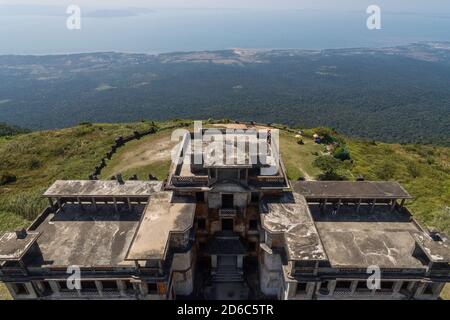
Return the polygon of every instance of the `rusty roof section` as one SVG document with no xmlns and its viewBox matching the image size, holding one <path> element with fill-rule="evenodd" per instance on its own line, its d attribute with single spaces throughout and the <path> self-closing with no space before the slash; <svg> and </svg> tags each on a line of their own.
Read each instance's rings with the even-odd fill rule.
<svg viewBox="0 0 450 320">
<path fill-rule="evenodd" d="M 187 197 L 173 196 L 172 192 L 163 191 L 153 194 L 145 210 L 144 215 L 127 254 L 126 260 L 145 260 L 150 259 L 161 260 L 165 259 L 167 252 L 171 233 L 176 232 L 184 232 L 191 228 L 193 224 L 196 206 L 194 197 Z"/>
<path fill-rule="evenodd" d="M 23 256 L 27 253 L 28 249 L 34 244 L 40 235 L 40 232 L 29 232 L 23 231 L 23 236 L 20 236 L 20 232 L 10 232 L 3 234 L 0 238 L 0 261 L 16 261 L 21 260 Z"/>
<path fill-rule="evenodd" d="M 310 213 L 307 202 L 303 196 L 296 193 L 286 192 L 280 197 L 264 197 L 261 201 L 261 219 L 263 227 L 271 233 L 280 234 L 284 234 L 285 241 L 285 245 L 289 260 L 326 260 L 327 258 L 318 233 Z"/>
<path fill-rule="evenodd" d="M 390 181 L 308 181 L 298 181 L 296 182 L 292 182 L 292 186 L 295 191 L 303 195 L 307 199 L 410 199 L 412 198 L 406 190 L 401 185 L 396 182 Z"/>
<path fill-rule="evenodd" d="M 126 181 L 122 184 L 115 180 L 110 180 L 106 181 L 102 180 L 57 180 L 43 195 L 47 197 L 114 197 L 147 197 L 160 190 L 162 186 L 162 182 L 158 181 Z"/>
</svg>

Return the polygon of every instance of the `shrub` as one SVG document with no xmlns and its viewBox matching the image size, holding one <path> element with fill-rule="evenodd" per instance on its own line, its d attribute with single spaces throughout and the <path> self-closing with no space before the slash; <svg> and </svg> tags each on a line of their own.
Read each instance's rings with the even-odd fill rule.
<svg viewBox="0 0 450 320">
<path fill-rule="evenodd" d="M 40 168 L 41 164 L 39 160 L 35 159 L 31 159 L 28 163 L 28 167 L 30 170 L 34 170 Z"/>
<path fill-rule="evenodd" d="M 321 170 L 326 174 L 330 175 L 334 175 L 339 168 L 340 170 L 341 164 L 341 162 L 337 159 L 331 156 L 325 155 L 326 156 L 321 156 L 315 159 L 313 165 L 320 169 Z"/>
<path fill-rule="evenodd" d="M 421 171 L 420 167 L 416 162 L 412 161 L 409 161 L 406 166 L 409 174 L 414 178 L 420 177 L 421 175 Z"/>
<path fill-rule="evenodd" d="M 381 163 L 382 164 L 375 169 L 375 173 L 378 178 L 382 180 L 387 180 L 392 179 L 397 171 L 397 167 L 396 167 L 395 163 L 389 160 L 385 160 Z"/>
<path fill-rule="evenodd" d="M 0 186 L 6 185 L 14 182 L 17 181 L 17 177 L 14 175 L 10 173 L 4 173 L 0 175 Z"/>
<path fill-rule="evenodd" d="M 350 153 L 346 146 L 340 146 L 336 148 L 333 154 L 334 157 L 342 161 L 351 159 Z"/>
</svg>

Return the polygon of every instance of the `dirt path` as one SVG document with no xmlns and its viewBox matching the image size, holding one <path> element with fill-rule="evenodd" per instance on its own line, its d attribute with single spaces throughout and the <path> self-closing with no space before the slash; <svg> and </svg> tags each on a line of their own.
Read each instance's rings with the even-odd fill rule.
<svg viewBox="0 0 450 320">
<path fill-rule="evenodd" d="M 109 176 L 114 175 L 121 172 L 125 172 L 131 169 L 137 168 L 149 165 L 157 162 L 170 160 L 172 148 L 178 143 L 170 141 L 170 132 L 159 137 L 151 136 L 144 138 L 136 143 L 125 146 L 124 148 L 113 161 L 112 167 L 108 167 L 107 174 Z"/>
</svg>

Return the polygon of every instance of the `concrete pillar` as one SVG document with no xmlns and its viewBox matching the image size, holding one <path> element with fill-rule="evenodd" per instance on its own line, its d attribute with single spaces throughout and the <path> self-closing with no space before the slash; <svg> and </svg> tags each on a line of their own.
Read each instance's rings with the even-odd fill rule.
<svg viewBox="0 0 450 320">
<path fill-rule="evenodd" d="M 428 283 L 420 283 L 417 287 L 415 292 L 414 294 L 414 298 L 420 298 L 420 297 L 422 294 L 427 284 Z"/>
<path fill-rule="evenodd" d="M 395 199 L 391 201 L 391 204 L 390 211 L 393 212 L 395 208 L 396 204 L 396 200 Z"/>
<path fill-rule="evenodd" d="M 237 265 L 238 269 L 243 269 L 243 255 L 238 255 L 237 258 Z"/>
<path fill-rule="evenodd" d="M 96 201 L 94 197 L 92 197 L 91 200 L 94 207 L 95 211 L 98 211 L 97 205 Z"/>
<path fill-rule="evenodd" d="M 59 297 L 61 296 L 59 288 L 59 286 L 56 281 L 48 281 L 49 285 L 51 288 L 54 296 Z"/>
<path fill-rule="evenodd" d="M 95 280 L 96 287 L 99 295 L 101 297 L 103 297 L 103 286 L 101 281 L 97 280 Z"/>
<path fill-rule="evenodd" d="M 131 212 L 132 211 L 132 207 L 131 202 L 129 197 L 127 197 L 127 202 L 129 211 Z"/>
<path fill-rule="evenodd" d="M 140 282 L 142 283 L 138 284 L 139 294 L 143 296 L 147 296 L 148 294 L 148 287 L 147 283 L 143 282 Z"/>
<path fill-rule="evenodd" d="M 433 286 L 433 299 L 438 299 L 440 296 L 441 292 L 443 289 L 445 285 L 445 283 L 434 283 Z"/>
<path fill-rule="evenodd" d="M 116 213 L 119 212 L 117 204 L 117 201 L 115 197 L 113 197 L 113 201 Z"/>
<path fill-rule="evenodd" d="M 126 296 L 126 286 L 123 280 L 117 280 L 117 285 L 121 296 Z"/>
<path fill-rule="evenodd" d="M 350 288 L 351 294 L 353 295 L 355 294 L 358 282 L 358 280 L 353 280 Z"/>
<path fill-rule="evenodd" d="M 306 299 L 307 299 L 311 300 L 314 294 L 314 292 L 316 288 L 316 283 L 314 282 L 310 282 L 307 284 L 306 293 Z"/>
<path fill-rule="evenodd" d="M 356 210 L 357 213 L 359 213 L 361 204 L 362 203 L 362 199 L 359 199 Z"/>
<path fill-rule="evenodd" d="M 216 269 L 217 267 L 217 255 L 211 255 L 211 265 L 212 269 Z"/>
<path fill-rule="evenodd" d="M 336 285 L 336 280 L 332 280 L 330 281 L 329 282 L 328 287 L 329 291 L 329 295 L 332 296 L 334 293 Z"/>
<path fill-rule="evenodd" d="M 286 285 L 286 300 L 290 300 L 294 297 L 296 296 L 297 287 L 297 283 L 293 282 L 287 282 Z"/>
<path fill-rule="evenodd" d="M 403 199 L 402 200 L 400 204 L 400 208 L 403 208 L 405 204 L 405 201 L 407 200 Z"/>
<path fill-rule="evenodd" d="M 63 208 L 62 203 L 60 198 L 57 198 L 57 203 L 60 210 L 63 211 Z"/>
<path fill-rule="evenodd" d="M 328 199 L 324 199 L 323 210 L 323 212 L 326 212 L 327 203 Z"/>
<path fill-rule="evenodd" d="M 340 208 L 342 204 L 342 199 L 339 199 L 338 202 L 337 210 L 336 211 L 336 215 L 338 213 Z"/>
<path fill-rule="evenodd" d="M 376 199 L 374 199 L 371 206 L 370 213 L 373 213 L 376 203 Z"/>
<path fill-rule="evenodd" d="M 403 281 L 396 281 L 393 287 L 393 294 L 397 294 L 400 290 L 402 285 L 403 285 Z"/>
</svg>

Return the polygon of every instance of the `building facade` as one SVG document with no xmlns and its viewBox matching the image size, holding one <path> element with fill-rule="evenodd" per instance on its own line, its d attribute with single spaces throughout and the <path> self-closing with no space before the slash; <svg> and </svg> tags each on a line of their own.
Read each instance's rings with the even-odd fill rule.
<svg viewBox="0 0 450 320">
<path fill-rule="evenodd" d="M 195 164 L 194 155 L 180 148 L 165 181 L 122 181 L 119 175 L 114 180 L 56 181 L 44 194 L 50 205 L 27 229 L 3 234 L 0 239 L 0 278 L 15 299 L 130 299 L 223 298 L 224 291 L 230 294 L 224 298 L 318 299 L 437 299 L 443 287 L 450 279 L 450 248 L 446 235 L 423 230 L 403 204 L 411 196 L 396 182 L 360 182 L 288 181 L 281 157 L 275 174 L 263 175 L 264 163 L 247 161 L 227 164 L 204 161 Z M 180 145 L 187 144 L 194 135 L 188 134 Z M 373 275 L 374 283 L 375 287 L 366 281 Z M 276 148 L 274 140 L 269 146 Z"/>
</svg>

